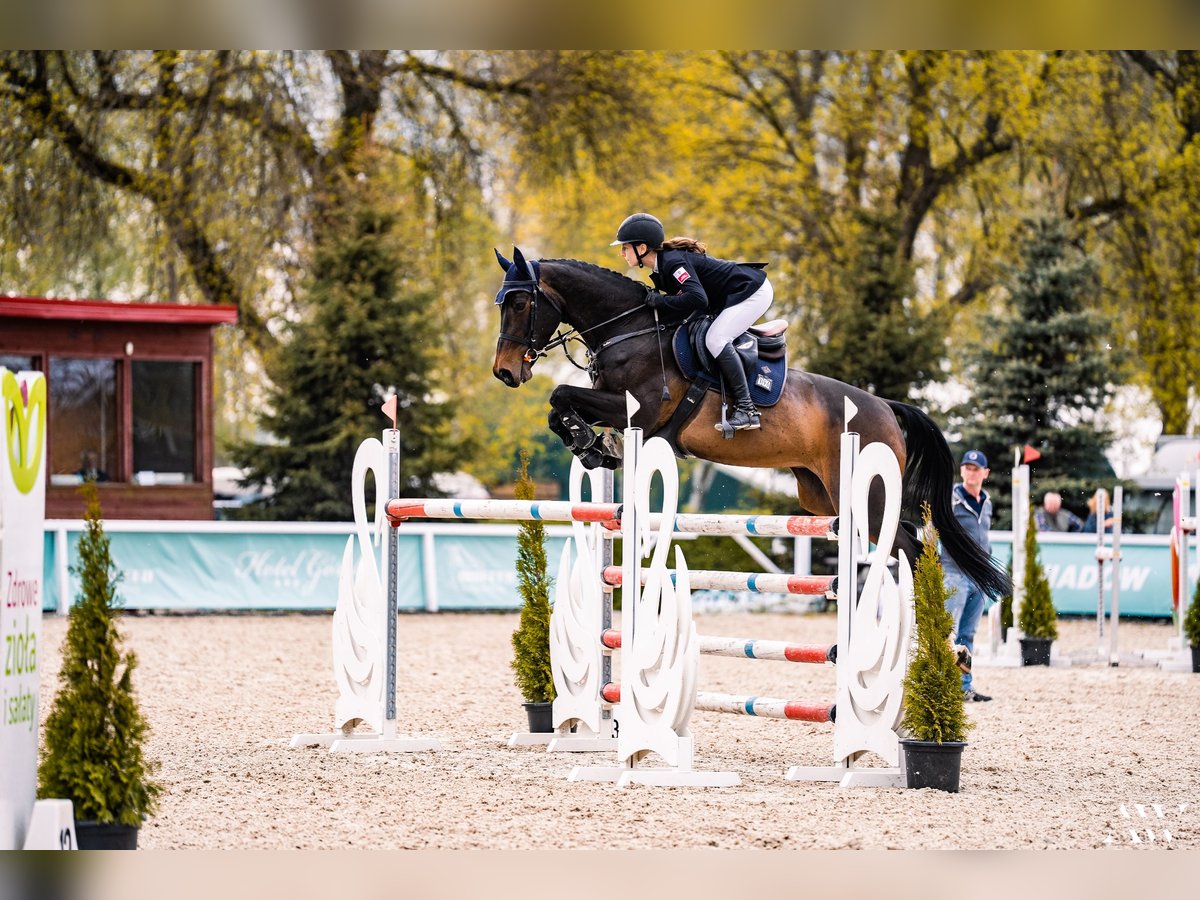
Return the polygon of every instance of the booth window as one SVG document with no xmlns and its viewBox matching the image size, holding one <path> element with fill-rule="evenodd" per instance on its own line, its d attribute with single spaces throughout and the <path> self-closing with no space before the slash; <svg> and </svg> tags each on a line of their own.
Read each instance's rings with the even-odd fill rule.
<svg viewBox="0 0 1200 900">
<path fill-rule="evenodd" d="M 16 372 L 33 370 L 37 369 L 36 361 L 34 357 L 26 355 L 21 355 L 0 353 L 0 368 L 6 368 L 11 371 Z"/>
<path fill-rule="evenodd" d="M 120 435 L 117 418 L 117 393 L 116 362 L 110 359 L 84 359 L 51 356 L 49 360 L 48 385 L 50 389 L 48 421 L 51 452 L 51 483 L 75 483 L 89 473 L 99 481 L 105 481 L 119 471 L 119 455 Z"/>
<path fill-rule="evenodd" d="M 135 360 L 132 364 L 132 443 L 134 480 L 141 484 L 191 483 L 195 480 L 196 458 L 197 363 L 177 361 L 147 361 Z"/>
</svg>

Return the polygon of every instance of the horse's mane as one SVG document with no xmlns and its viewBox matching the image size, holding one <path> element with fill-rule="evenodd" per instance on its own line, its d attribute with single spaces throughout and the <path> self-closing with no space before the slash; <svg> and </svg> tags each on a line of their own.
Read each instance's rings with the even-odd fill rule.
<svg viewBox="0 0 1200 900">
<path fill-rule="evenodd" d="M 538 261 L 544 263 L 561 264 L 567 267 L 598 275 L 611 282 L 614 286 L 627 290 L 634 287 L 644 292 L 646 289 L 646 285 L 616 271 L 591 263 L 575 259 L 545 259 Z"/>
</svg>

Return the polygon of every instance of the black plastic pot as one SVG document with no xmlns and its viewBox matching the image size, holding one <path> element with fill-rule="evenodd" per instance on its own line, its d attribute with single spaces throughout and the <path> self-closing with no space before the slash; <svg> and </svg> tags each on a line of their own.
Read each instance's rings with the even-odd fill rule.
<svg viewBox="0 0 1200 900">
<path fill-rule="evenodd" d="M 548 733 L 553 731 L 553 702 L 542 702 L 530 703 L 526 702 L 523 706 L 527 714 L 530 733 Z"/>
<path fill-rule="evenodd" d="M 904 750 L 904 764 L 907 788 L 932 788 L 948 792 L 960 792 L 961 757 L 967 742 L 937 742 L 902 739 L 900 742 Z"/>
<path fill-rule="evenodd" d="M 79 850 L 136 850 L 139 827 L 115 823 L 102 823 L 85 820 L 75 822 L 76 839 Z"/>
<path fill-rule="evenodd" d="M 1050 660 L 1052 639 L 1045 638 L 1024 637 L 1020 639 L 1022 662 L 1022 666 L 1050 666 Z"/>
<path fill-rule="evenodd" d="M 1192 660 L 1192 673 L 1200 673 L 1200 645 L 1190 645 L 1191 656 Z"/>
</svg>

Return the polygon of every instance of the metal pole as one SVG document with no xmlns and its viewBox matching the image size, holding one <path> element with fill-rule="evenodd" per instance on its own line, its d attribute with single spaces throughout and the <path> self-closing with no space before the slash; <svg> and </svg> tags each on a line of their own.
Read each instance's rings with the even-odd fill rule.
<svg viewBox="0 0 1200 900">
<path fill-rule="evenodd" d="M 387 619 L 387 660 L 386 667 L 384 736 L 391 738 L 396 735 L 397 616 L 398 566 L 397 554 L 398 532 L 395 528 L 385 528 L 386 543 L 387 589 L 386 615 Z M 400 478 L 400 453 L 399 430 L 394 428 L 383 430 L 383 442 L 388 454 L 388 498 L 398 497 Z"/>
<path fill-rule="evenodd" d="M 1104 537 L 1105 531 L 1104 522 L 1106 510 L 1105 495 L 1098 491 L 1095 496 L 1096 503 L 1095 512 L 1097 519 L 1097 537 L 1096 558 L 1098 570 L 1097 575 L 1097 593 L 1098 599 L 1097 612 L 1098 654 L 1102 657 L 1104 653 L 1104 592 L 1104 562 L 1105 550 Z"/>
<path fill-rule="evenodd" d="M 1019 625 L 1019 612 L 1024 599 L 1024 579 L 1026 562 L 1024 542 L 1028 526 L 1030 505 L 1030 473 L 1028 464 L 1015 466 L 1012 472 L 1013 510 L 1013 527 L 1012 548 L 1013 570 L 1012 578 L 1013 586 L 1012 614 L 1013 622 L 1009 629 L 1005 646 L 1011 656 L 1019 653 L 1019 643 L 1021 636 Z"/>
<path fill-rule="evenodd" d="M 1120 540 L 1122 528 L 1123 496 L 1123 486 L 1117 485 L 1114 490 L 1113 515 L 1113 535 L 1111 548 L 1112 554 L 1112 594 L 1110 615 L 1109 658 L 1110 666 L 1119 666 L 1118 637 L 1119 615 L 1120 567 L 1121 554 L 1120 549 Z"/>
</svg>

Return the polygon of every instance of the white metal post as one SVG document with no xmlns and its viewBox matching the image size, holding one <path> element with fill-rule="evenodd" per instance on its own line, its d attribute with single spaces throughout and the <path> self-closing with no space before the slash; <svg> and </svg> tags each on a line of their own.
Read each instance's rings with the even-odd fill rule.
<svg viewBox="0 0 1200 900">
<path fill-rule="evenodd" d="M 1123 486 L 1117 485 L 1114 489 L 1112 547 L 1112 591 L 1110 615 L 1109 648 L 1109 666 L 1119 666 L 1118 641 L 1120 574 L 1120 540 L 1122 528 L 1123 500 Z"/>
<path fill-rule="evenodd" d="M 1106 512 L 1105 495 L 1098 491 L 1094 496 L 1096 502 L 1095 513 L 1097 520 L 1097 543 L 1095 556 L 1097 564 L 1097 647 L 1099 656 L 1103 657 L 1105 652 L 1104 641 L 1105 590 L 1104 581 L 1104 564 L 1106 555 L 1104 522 Z"/>
<path fill-rule="evenodd" d="M 1005 644 L 1005 655 L 1011 658 L 1019 658 L 1021 633 L 1019 625 L 1020 610 L 1024 599 L 1024 587 L 1026 559 L 1024 542 L 1029 523 L 1030 507 L 1030 471 L 1027 463 L 1014 466 L 1012 473 L 1013 517 L 1012 549 L 1013 571 L 1012 625 L 1009 627 Z"/>
</svg>

